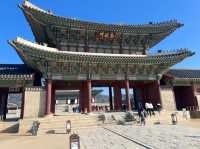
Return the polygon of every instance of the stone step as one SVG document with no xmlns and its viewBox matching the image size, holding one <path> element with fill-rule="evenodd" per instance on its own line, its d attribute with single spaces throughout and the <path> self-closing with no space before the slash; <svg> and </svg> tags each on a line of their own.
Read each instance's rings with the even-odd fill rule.
<svg viewBox="0 0 200 149">
<path fill-rule="evenodd" d="M 40 123 L 39 132 L 44 132 L 57 129 L 63 129 L 63 131 L 65 131 L 66 123 L 67 120 L 70 120 L 72 125 L 72 129 L 80 128 L 85 127 L 96 126 L 100 124 L 101 123 L 103 123 L 98 120 L 98 116 L 94 115 L 88 115 L 76 114 L 72 114 L 74 115 L 60 116 L 54 116 L 41 118 L 35 119 L 25 119 L 20 121 L 20 126 L 19 133 L 22 134 L 26 133 L 31 128 L 33 121 L 38 120 Z"/>
<path fill-rule="evenodd" d="M 52 128 L 61 127 L 65 127 L 66 123 L 65 125 L 65 122 L 59 122 L 61 123 L 49 124 L 50 123 L 44 124 L 45 123 L 40 124 L 40 128 Z M 89 121 L 86 123 L 81 122 L 77 123 L 71 123 L 71 126 L 74 127 L 82 126 L 86 126 L 90 124 L 95 124 L 93 125 L 100 124 L 102 123 Z"/>
<path fill-rule="evenodd" d="M 39 127 L 38 134 L 39 135 L 41 135 L 50 133 L 54 134 L 53 133 L 57 134 L 55 133 L 60 134 L 65 134 L 66 133 L 66 129 L 64 128 L 49 129 L 40 129 Z M 72 133 L 78 131 L 76 130 L 84 129 L 88 129 L 92 128 L 99 127 L 99 125 L 89 125 L 87 126 L 81 126 L 77 128 L 71 128 L 71 131 Z"/>
<path fill-rule="evenodd" d="M 18 131 L 19 123 L 18 121 L 14 122 L 0 122 L 0 132 L 9 133 L 13 133 Z"/>
<path fill-rule="evenodd" d="M 53 125 L 47 125 L 49 126 L 40 125 L 40 129 L 52 129 L 50 128 L 55 129 L 60 128 L 64 128 L 67 126 L 64 124 L 62 125 L 55 125 L 57 126 Z M 82 123 L 78 124 L 71 125 L 72 128 L 86 127 L 93 125 L 99 125 L 102 123 L 93 123 L 81 124 Z"/>
<path fill-rule="evenodd" d="M 96 118 L 79 118 L 73 119 L 75 118 L 70 118 L 68 119 L 65 118 L 61 119 L 46 119 L 40 120 L 42 119 L 38 120 L 40 123 L 52 123 L 63 122 L 67 122 L 65 121 L 70 120 L 71 122 L 84 121 L 82 122 L 93 121 L 98 121 L 98 119 Z M 29 123 L 34 121 L 37 119 L 33 119 L 29 120 L 24 120 L 24 123 Z"/>
</svg>

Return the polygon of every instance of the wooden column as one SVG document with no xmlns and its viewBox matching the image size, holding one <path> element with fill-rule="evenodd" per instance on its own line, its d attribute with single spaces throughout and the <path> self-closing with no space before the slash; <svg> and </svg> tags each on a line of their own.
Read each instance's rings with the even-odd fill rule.
<svg viewBox="0 0 200 149">
<path fill-rule="evenodd" d="M 8 109 L 7 110 L 8 98 L 8 91 L 9 93 L 8 89 L 9 88 L 5 89 L 5 90 L 2 96 L 3 104 L 4 105 L 3 112 L 3 120 L 6 120 L 6 116 Z"/>
<path fill-rule="evenodd" d="M 84 81 L 80 88 L 80 95 L 79 93 L 80 99 L 79 104 L 81 113 L 84 112 Z"/>
<path fill-rule="evenodd" d="M 114 89 L 114 109 L 117 111 L 121 111 L 122 104 L 121 97 L 121 88 L 119 86 L 115 86 Z"/>
<path fill-rule="evenodd" d="M 55 97 L 55 87 L 52 86 L 51 100 L 51 113 L 55 114 L 55 106 L 56 102 Z"/>
<path fill-rule="evenodd" d="M 24 111 L 25 101 L 25 87 L 24 87 L 20 90 L 22 90 L 22 99 L 21 108 L 20 119 L 23 119 L 24 115 Z"/>
<path fill-rule="evenodd" d="M 126 100 L 127 110 L 130 111 L 131 111 L 131 104 L 129 92 L 129 81 L 127 80 L 125 80 L 125 88 L 126 96 Z"/>
<path fill-rule="evenodd" d="M 113 110 L 113 106 L 112 97 L 112 86 L 109 86 L 109 96 L 110 108 L 111 112 Z"/>
<path fill-rule="evenodd" d="M 8 100 L 8 91 L 9 93 L 8 88 L 5 88 L 3 91 L 2 96 L 2 100 L 3 104 L 2 102 L 3 106 L 3 120 L 6 120 L 6 116 L 8 109 L 7 110 Z"/>
<path fill-rule="evenodd" d="M 87 108 L 87 112 L 90 113 L 91 111 L 91 105 L 92 95 L 91 91 L 92 93 L 91 88 L 91 80 L 88 80 L 84 82 L 84 90 L 85 88 L 84 97 L 84 111 L 85 113 Z"/>
<path fill-rule="evenodd" d="M 161 93 L 160 84 L 160 80 L 156 81 L 156 82 L 158 90 L 158 103 L 159 101 L 162 108 L 163 105 L 161 97 Z"/>
<path fill-rule="evenodd" d="M 51 79 L 47 79 L 46 82 L 46 115 L 50 115 L 51 114 L 51 110 L 52 98 L 52 80 Z"/>
</svg>

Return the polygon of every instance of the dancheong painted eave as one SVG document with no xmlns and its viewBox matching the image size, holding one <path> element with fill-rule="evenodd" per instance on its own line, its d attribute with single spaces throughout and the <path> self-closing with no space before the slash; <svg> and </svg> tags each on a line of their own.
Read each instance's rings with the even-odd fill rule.
<svg viewBox="0 0 200 149">
<path fill-rule="evenodd" d="M 170 66 L 177 63 L 181 61 L 185 58 L 194 55 L 194 53 L 187 49 L 181 49 L 179 50 L 166 53 L 159 53 L 152 55 L 137 55 L 129 54 L 131 55 L 125 54 L 114 54 L 96 53 L 82 52 L 60 51 L 58 49 L 45 46 L 34 43 L 23 39 L 18 37 L 16 40 L 10 41 L 9 42 L 17 51 L 22 58 L 22 59 L 26 61 L 30 58 L 34 58 L 41 59 L 41 61 L 50 61 L 65 62 L 86 63 L 98 63 L 119 64 L 136 64 L 151 65 L 156 64 L 154 65 L 165 64 Z"/>
</svg>

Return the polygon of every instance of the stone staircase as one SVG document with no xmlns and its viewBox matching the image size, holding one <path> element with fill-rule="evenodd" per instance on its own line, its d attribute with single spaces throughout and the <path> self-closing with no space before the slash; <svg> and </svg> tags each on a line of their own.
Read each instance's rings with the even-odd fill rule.
<svg viewBox="0 0 200 149">
<path fill-rule="evenodd" d="M 76 129 L 93 127 L 94 126 L 98 126 L 102 124 L 102 122 L 98 120 L 98 115 L 92 115 L 78 114 L 78 113 L 76 114 L 72 113 L 74 114 L 70 114 L 59 116 L 50 116 L 42 118 L 34 119 L 25 119 L 20 121 L 19 133 L 22 134 L 26 134 L 30 129 L 34 120 L 35 122 L 36 120 L 40 122 L 40 126 L 39 129 L 38 134 L 57 133 L 65 133 L 66 131 L 66 121 L 69 120 L 71 121 L 71 127 L 72 131 L 75 131 Z"/>
<path fill-rule="evenodd" d="M 18 132 L 19 124 L 19 122 L 18 121 L 12 122 L 8 122 L 0 121 L 0 133 L 14 133 Z"/>
<path fill-rule="evenodd" d="M 125 116 L 125 112 L 114 112 L 110 113 L 93 113 L 86 115 L 87 114 L 73 113 L 69 113 L 65 115 L 55 116 L 49 116 L 41 118 L 33 119 L 28 119 L 20 120 L 19 125 L 19 133 L 22 134 L 27 134 L 27 133 L 30 129 L 32 125 L 33 121 L 39 121 L 40 123 L 40 128 L 39 126 L 38 134 L 59 133 L 65 133 L 66 131 L 66 121 L 69 120 L 71 121 L 72 132 L 77 130 L 80 129 L 86 129 L 92 127 L 100 126 L 102 125 L 110 125 L 117 124 L 117 121 L 121 120 L 123 121 Z M 162 111 L 159 116 L 158 112 L 156 112 L 155 116 L 147 116 L 146 121 L 147 125 L 153 125 L 159 122 L 163 124 L 171 124 L 171 115 L 172 111 Z M 176 112 L 177 114 L 178 122 L 180 123 L 186 121 L 186 120 L 187 119 L 183 118 L 183 113 L 181 110 L 180 112 Z M 103 123 L 103 122 L 99 120 L 99 115 L 100 115 L 104 114 L 106 119 L 104 124 Z M 132 113 L 134 114 L 138 121 L 137 112 Z M 115 120 L 112 120 L 114 116 Z"/>
</svg>

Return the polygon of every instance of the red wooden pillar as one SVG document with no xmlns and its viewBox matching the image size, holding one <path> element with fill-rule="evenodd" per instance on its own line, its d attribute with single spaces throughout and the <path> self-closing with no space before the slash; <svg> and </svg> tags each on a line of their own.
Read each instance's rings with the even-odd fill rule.
<svg viewBox="0 0 200 149">
<path fill-rule="evenodd" d="M 84 112 L 84 81 L 80 88 L 80 95 L 79 93 L 80 99 L 79 104 L 81 113 Z"/>
<path fill-rule="evenodd" d="M 88 113 L 91 112 L 91 102 L 92 98 L 91 87 L 91 80 L 88 80 L 84 82 L 84 91 L 85 89 L 84 94 L 84 112 L 86 112 L 86 108 Z"/>
<path fill-rule="evenodd" d="M 55 106 L 56 102 L 55 95 L 55 87 L 52 87 L 51 100 L 51 113 L 55 114 Z"/>
<path fill-rule="evenodd" d="M 122 106 L 121 95 L 121 88 L 119 86 L 115 86 L 114 89 L 114 108 L 116 111 L 120 111 Z"/>
<path fill-rule="evenodd" d="M 159 102 L 162 108 L 163 105 L 161 97 L 161 93 L 160 84 L 160 80 L 159 80 L 155 83 L 157 84 L 158 96 L 158 104 Z"/>
<path fill-rule="evenodd" d="M 127 110 L 130 111 L 131 111 L 131 104 L 129 92 L 129 81 L 127 80 L 125 80 L 125 86 L 126 100 Z"/>
<path fill-rule="evenodd" d="M 21 99 L 22 98 L 21 108 L 20 119 L 23 119 L 24 115 L 24 111 L 25 101 L 25 87 L 22 87 L 21 89 L 22 95 Z"/>
<path fill-rule="evenodd" d="M 51 110 L 52 98 L 52 80 L 51 79 L 47 79 L 46 82 L 46 115 L 50 115 L 51 114 Z"/>
<path fill-rule="evenodd" d="M 113 110 L 113 106 L 112 95 L 112 86 L 109 86 L 109 98 L 110 110 L 112 111 Z"/>
</svg>

